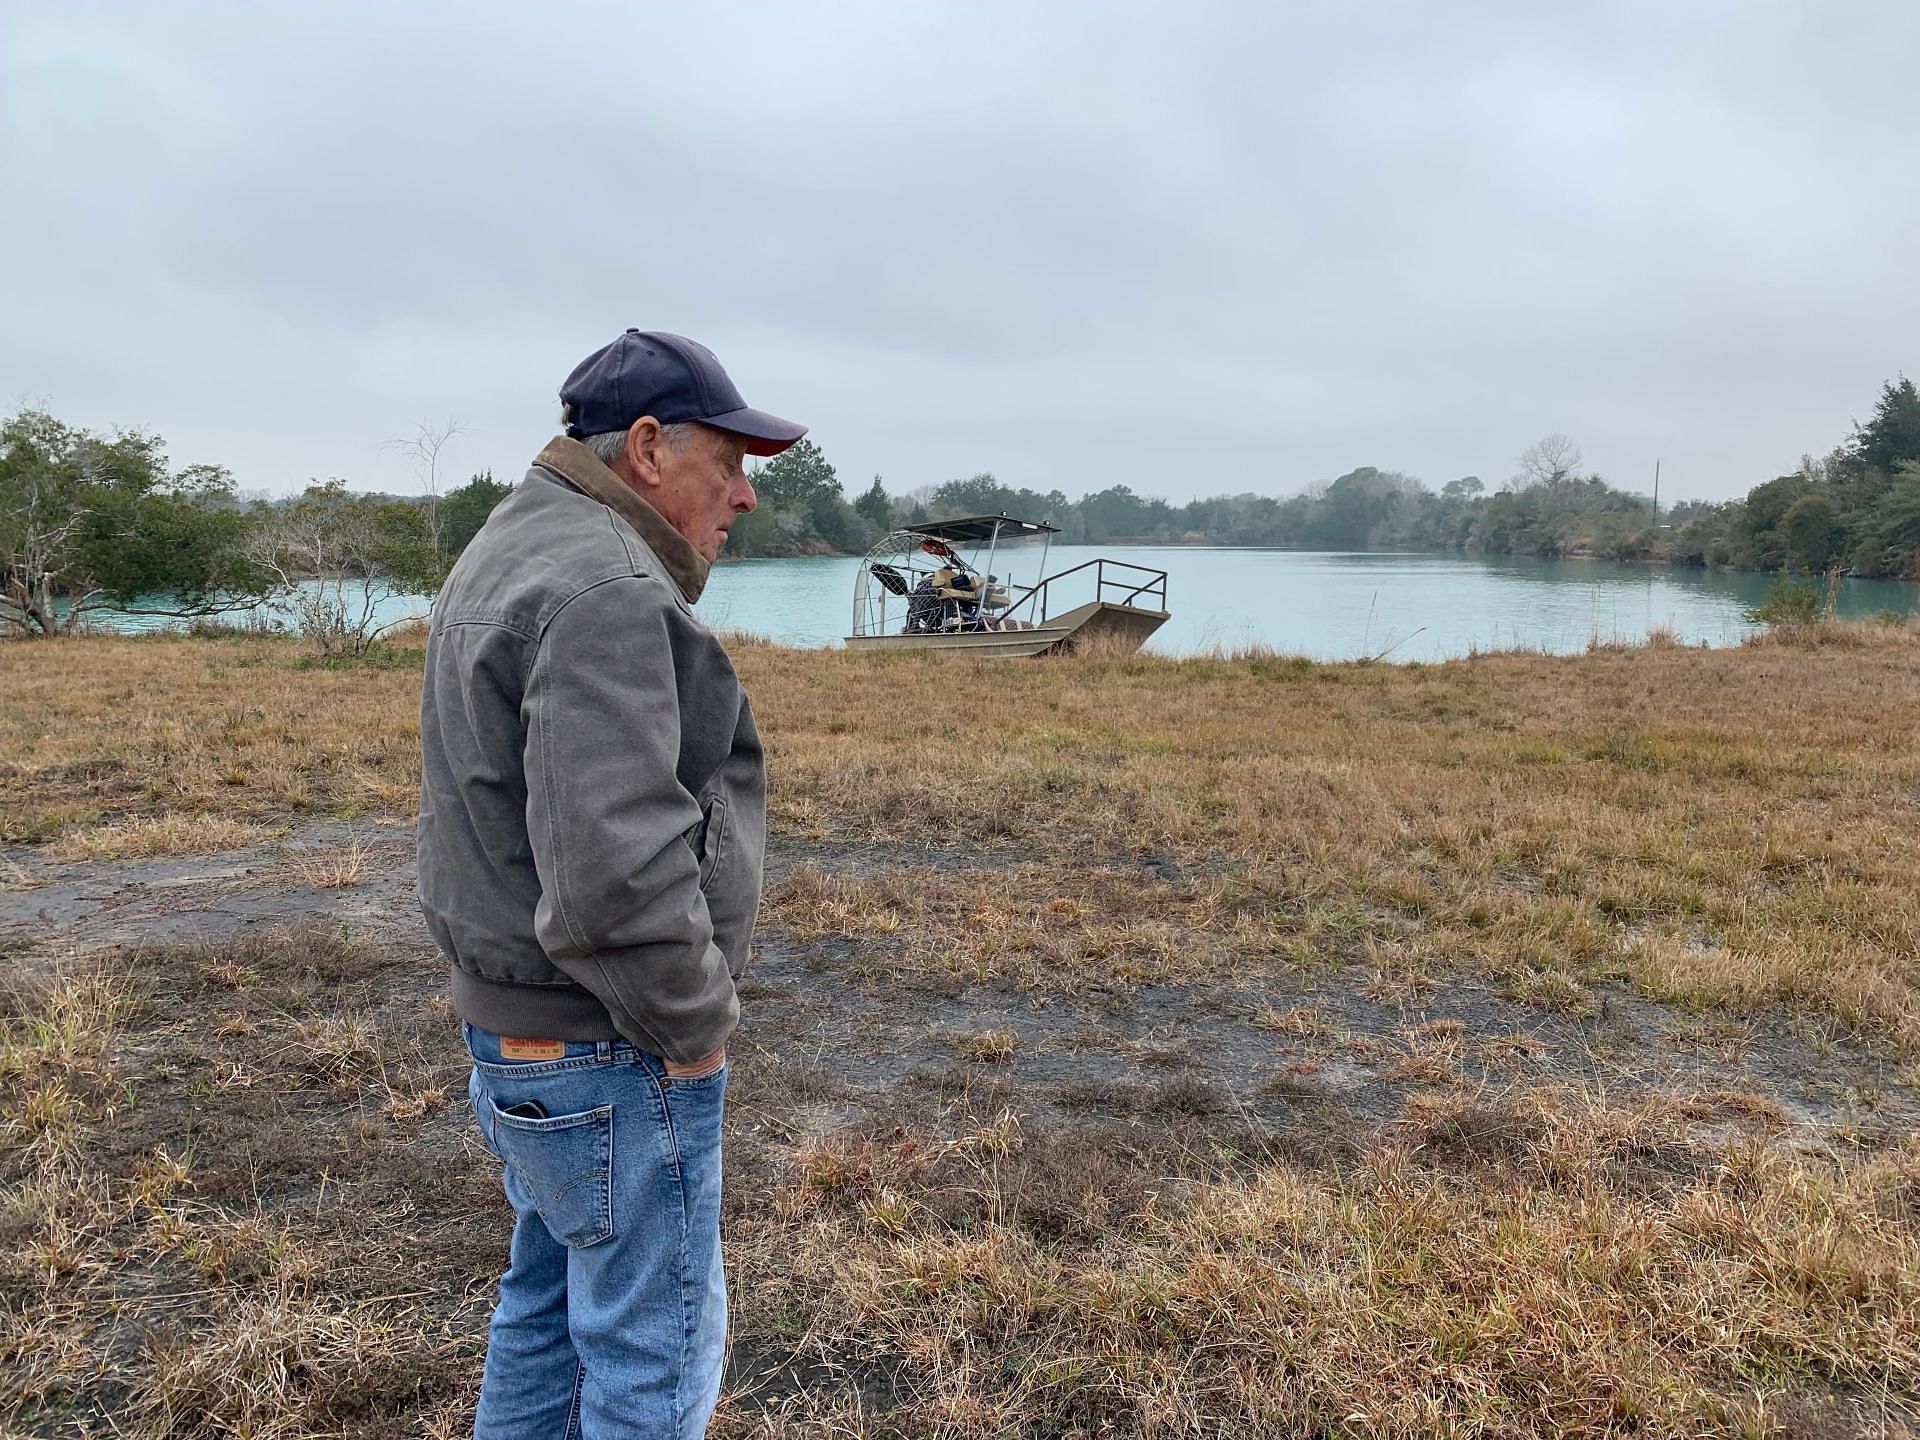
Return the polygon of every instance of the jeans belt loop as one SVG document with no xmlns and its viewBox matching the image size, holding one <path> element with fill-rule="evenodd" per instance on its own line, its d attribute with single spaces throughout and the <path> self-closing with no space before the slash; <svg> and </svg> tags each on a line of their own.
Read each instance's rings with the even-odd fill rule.
<svg viewBox="0 0 1920 1440">
<path fill-rule="evenodd" d="M 613 1042 L 609 1040 L 596 1041 L 596 1063 L 609 1063 L 613 1057 Z"/>
</svg>

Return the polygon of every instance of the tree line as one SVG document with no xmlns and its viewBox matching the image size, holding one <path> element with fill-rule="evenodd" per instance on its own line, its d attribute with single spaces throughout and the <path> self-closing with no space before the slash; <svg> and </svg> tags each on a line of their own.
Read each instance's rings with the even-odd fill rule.
<svg viewBox="0 0 1920 1440">
<path fill-rule="evenodd" d="M 1726 503 L 1680 502 L 1656 515 L 1652 500 L 1584 472 L 1580 452 L 1566 436 L 1550 435 L 1523 453 L 1513 474 L 1493 488 L 1471 475 L 1433 489 L 1412 476 L 1367 465 L 1285 499 L 1248 492 L 1175 504 L 1116 485 L 1079 497 L 1005 486 L 987 472 L 895 496 L 878 476 L 851 502 L 821 448 L 805 439 L 754 471 L 760 506 L 735 524 L 728 554 L 750 556 L 860 553 L 895 526 L 960 515 L 1003 513 L 1058 525 L 1063 543 L 1171 543 L 1336 549 L 1411 548 L 1550 557 L 1577 556 L 1730 568 L 1920 578 L 1920 395 L 1909 378 L 1887 381 L 1869 418 L 1833 450 Z M 430 595 L 510 487 L 484 472 L 441 494 L 439 454 L 450 429 L 400 443 L 423 462 L 424 496 L 361 494 L 332 479 L 287 499 L 243 501 L 227 470 L 204 464 L 172 468 L 159 437 L 131 430 L 106 437 L 67 425 L 41 410 L 25 409 L 0 423 L 0 628 L 34 636 L 72 631 L 103 609 L 196 618 L 252 609 L 275 596 L 324 650 L 362 650 L 379 636 L 374 613 L 390 594 Z"/>
<path fill-rule="evenodd" d="M 43 410 L 26 409 L 0 422 L 0 631 L 40 637 L 82 630 L 101 611 L 209 621 L 275 601 L 324 654 L 361 653 L 382 636 L 382 602 L 394 596 L 433 594 L 457 554 L 508 489 L 484 473 L 446 496 L 401 497 L 353 492 L 339 479 L 316 483 L 287 499 L 242 501 L 227 470 L 209 465 L 170 466 L 160 437 L 131 429 L 107 437 L 65 424 Z"/>
<path fill-rule="evenodd" d="M 1617 488 L 1584 469 L 1579 449 L 1564 435 L 1549 435 L 1520 455 L 1515 472 L 1492 488 L 1475 475 L 1454 480 L 1435 490 L 1405 473 L 1365 466 L 1286 498 L 1248 492 L 1174 503 L 1115 485 L 1070 501 L 1062 492 L 1008 487 L 986 472 L 904 495 L 890 495 L 879 477 L 850 504 L 819 447 L 805 440 L 755 473 L 761 508 L 735 525 L 729 552 L 744 555 L 858 553 L 894 526 L 961 515 L 1002 513 L 1056 524 L 1062 543 L 1150 543 L 1332 549 L 1406 548 L 1554 558 L 1575 556 L 1736 569 L 1920 577 L 1920 392 L 1902 376 L 1885 384 L 1869 419 L 1824 458 L 1806 457 L 1794 473 L 1765 481 L 1740 499 L 1717 504 L 1687 500 L 1656 511 L 1651 497 Z"/>
</svg>

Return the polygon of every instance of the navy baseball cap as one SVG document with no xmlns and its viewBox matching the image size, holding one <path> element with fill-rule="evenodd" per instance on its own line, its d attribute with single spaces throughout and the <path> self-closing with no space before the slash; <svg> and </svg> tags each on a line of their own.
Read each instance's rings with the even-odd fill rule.
<svg viewBox="0 0 1920 1440">
<path fill-rule="evenodd" d="M 647 414 L 666 424 L 696 421 L 742 437 L 749 453 L 760 456 L 776 455 L 806 434 L 806 427 L 749 407 L 711 351 L 682 336 L 629 328 L 622 336 L 581 361 L 560 388 L 566 433 L 574 439 L 628 428 Z"/>
</svg>

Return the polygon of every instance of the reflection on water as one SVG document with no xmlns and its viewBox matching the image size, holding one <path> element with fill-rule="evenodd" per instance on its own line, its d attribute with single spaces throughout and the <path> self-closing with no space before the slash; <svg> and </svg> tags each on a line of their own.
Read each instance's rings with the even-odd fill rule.
<svg viewBox="0 0 1920 1440">
<path fill-rule="evenodd" d="M 1167 571 L 1171 617 L 1148 648 L 1169 655 L 1256 645 L 1325 659 L 1382 656 L 1396 660 L 1432 660 L 1516 645 L 1559 653 L 1578 652 L 1594 640 L 1639 640 L 1653 627 L 1669 628 L 1685 642 L 1733 644 L 1752 629 L 1744 610 L 1762 599 L 1773 577 L 1568 560 L 1494 559 L 1430 553 L 1341 553 L 1177 547 L 1054 547 L 1045 568 L 1056 574 L 1099 555 Z M 729 562 L 715 568 L 698 612 L 714 628 L 754 632 L 788 645 L 832 646 L 849 632 L 857 560 L 845 557 Z M 1886 581 L 1846 581 L 1839 592 L 1842 616 L 1865 616 L 1884 609 L 1920 612 L 1920 585 Z M 1019 585 L 1035 579 L 1042 552 L 1031 546 L 1000 551 L 993 568 Z M 425 613 L 428 602 L 415 598 L 384 603 L 380 619 Z M 101 624 L 132 631 L 174 622 L 101 617 Z M 1071 591 L 1055 598 L 1054 613 L 1091 596 Z"/>
</svg>

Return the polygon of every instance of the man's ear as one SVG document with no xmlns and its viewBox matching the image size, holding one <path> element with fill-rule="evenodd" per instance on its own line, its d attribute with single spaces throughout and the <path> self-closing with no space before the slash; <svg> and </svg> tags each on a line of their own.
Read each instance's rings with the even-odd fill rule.
<svg viewBox="0 0 1920 1440">
<path fill-rule="evenodd" d="M 641 483 L 651 487 L 658 487 L 662 480 L 659 468 L 659 453 L 664 444 L 663 429 L 656 417 L 644 416 L 632 423 L 627 432 L 625 456 L 635 478 Z"/>
</svg>

